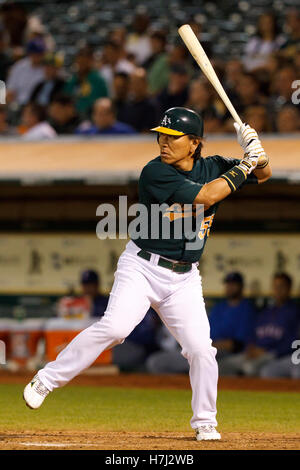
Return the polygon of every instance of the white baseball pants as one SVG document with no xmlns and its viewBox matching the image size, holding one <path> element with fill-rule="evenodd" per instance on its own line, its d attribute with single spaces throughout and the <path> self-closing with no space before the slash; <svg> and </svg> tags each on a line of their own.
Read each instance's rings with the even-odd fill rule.
<svg viewBox="0 0 300 470">
<path fill-rule="evenodd" d="M 50 391 L 64 385 L 93 363 L 102 351 L 122 342 L 142 320 L 151 305 L 157 312 L 161 319 L 182 347 L 182 354 L 188 360 L 190 368 L 190 381 L 192 389 L 192 404 L 193 414 L 190 425 L 195 429 L 201 425 L 208 424 L 217 425 L 216 418 L 216 407 L 218 372 L 218 366 L 215 358 L 216 350 L 211 344 L 209 323 L 207 316 L 202 292 L 201 277 L 197 268 L 197 263 L 193 263 L 192 270 L 186 273 L 176 273 L 163 267 L 158 266 L 159 255 L 152 254 L 150 262 L 136 255 L 140 249 L 131 240 L 119 259 L 114 281 L 107 309 L 104 316 L 98 321 L 77 335 L 67 347 L 57 356 L 56 360 L 47 364 L 38 374 L 39 378 Z"/>
</svg>

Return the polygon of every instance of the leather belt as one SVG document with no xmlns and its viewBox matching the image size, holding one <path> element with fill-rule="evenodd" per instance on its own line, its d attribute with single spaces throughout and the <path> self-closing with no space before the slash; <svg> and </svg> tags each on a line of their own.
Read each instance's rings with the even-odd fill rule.
<svg viewBox="0 0 300 470">
<path fill-rule="evenodd" d="M 160 256 L 157 264 L 162 267 L 164 267 L 174 272 L 181 273 L 189 272 L 192 268 L 192 264 L 187 262 L 173 262 L 166 259 Z M 151 257 L 151 253 L 148 252 L 144 250 L 141 250 L 136 254 L 140 257 L 148 261 L 150 261 Z"/>
</svg>

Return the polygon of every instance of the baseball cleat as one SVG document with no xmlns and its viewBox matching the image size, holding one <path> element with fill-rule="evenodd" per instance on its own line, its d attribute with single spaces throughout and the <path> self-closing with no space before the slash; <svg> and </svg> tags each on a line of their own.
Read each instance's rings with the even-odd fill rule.
<svg viewBox="0 0 300 470">
<path fill-rule="evenodd" d="M 23 394 L 23 398 L 25 401 L 27 406 L 32 409 L 36 409 L 40 407 L 42 404 L 44 400 L 50 392 L 43 384 L 39 379 L 37 374 L 36 374 L 31 381 L 25 388 Z"/>
<path fill-rule="evenodd" d="M 196 439 L 197 441 L 208 440 L 219 440 L 221 439 L 221 435 L 217 432 L 216 428 L 212 425 L 203 425 L 196 429 Z"/>
</svg>

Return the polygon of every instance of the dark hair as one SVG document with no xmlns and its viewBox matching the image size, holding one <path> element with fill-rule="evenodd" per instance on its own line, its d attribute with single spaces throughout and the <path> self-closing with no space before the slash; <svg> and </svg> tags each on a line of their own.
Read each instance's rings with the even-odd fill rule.
<svg viewBox="0 0 300 470">
<path fill-rule="evenodd" d="M 62 105 L 63 106 L 73 105 L 74 103 L 73 99 L 69 96 L 64 94 L 56 94 L 51 102 L 51 104 L 54 103 L 58 103 Z"/>
<path fill-rule="evenodd" d="M 273 12 L 271 11 L 266 11 L 260 15 L 258 19 L 257 28 L 257 36 L 262 37 L 262 35 L 259 29 L 259 22 L 262 16 L 268 16 L 272 18 L 273 22 L 274 29 L 273 30 L 273 39 L 275 39 L 280 33 L 280 29 L 278 23 L 277 18 Z"/>
<path fill-rule="evenodd" d="M 104 47 L 108 46 L 116 50 L 119 50 L 120 47 L 118 43 L 110 39 L 109 39 L 105 41 L 104 46 Z"/>
<path fill-rule="evenodd" d="M 166 34 L 162 31 L 155 31 L 151 34 L 151 38 L 153 39 L 157 39 L 162 42 L 165 47 L 167 41 Z"/>
<path fill-rule="evenodd" d="M 281 280 L 285 281 L 290 290 L 293 282 L 292 279 L 287 273 L 283 272 L 276 272 L 273 277 L 273 280 L 277 279 L 281 279 Z"/>
<path fill-rule="evenodd" d="M 193 158 L 195 161 L 200 159 L 201 157 L 201 152 L 203 147 L 203 143 L 201 142 L 200 142 L 197 147 L 193 155 Z M 188 135 L 189 139 L 191 140 L 195 139 L 199 139 L 199 136 L 193 135 L 189 134 L 191 135 Z"/>
<path fill-rule="evenodd" d="M 47 115 L 45 107 L 33 102 L 31 102 L 27 104 L 27 106 L 31 111 L 31 113 L 35 115 L 38 120 L 38 122 L 42 122 L 42 121 L 46 120 Z"/>
<path fill-rule="evenodd" d="M 119 71 L 121 72 L 117 72 L 114 74 L 114 78 L 118 78 L 116 77 L 122 78 L 127 81 L 129 81 L 129 74 L 125 72 L 123 72 Z"/>
</svg>

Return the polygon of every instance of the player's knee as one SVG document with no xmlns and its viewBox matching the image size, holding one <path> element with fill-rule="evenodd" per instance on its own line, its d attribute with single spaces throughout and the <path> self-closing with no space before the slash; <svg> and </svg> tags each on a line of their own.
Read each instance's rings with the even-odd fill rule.
<svg viewBox="0 0 300 470">
<path fill-rule="evenodd" d="M 112 323 L 109 327 L 108 331 L 108 335 L 112 338 L 111 339 L 117 343 L 121 343 L 130 333 L 129 328 L 124 325 L 116 324 Z"/>
<path fill-rule="evenodd" d="M 215 358 L 217 350 L 210 343 L 210 342 L 204 344 L 200 344 L 197 342 L 194 343 L 191 343 L 186 346 L 187 347 L 182 350 L 182 355 L 188 359 L 189 360 L 197 358 Z"/>
</svg>

